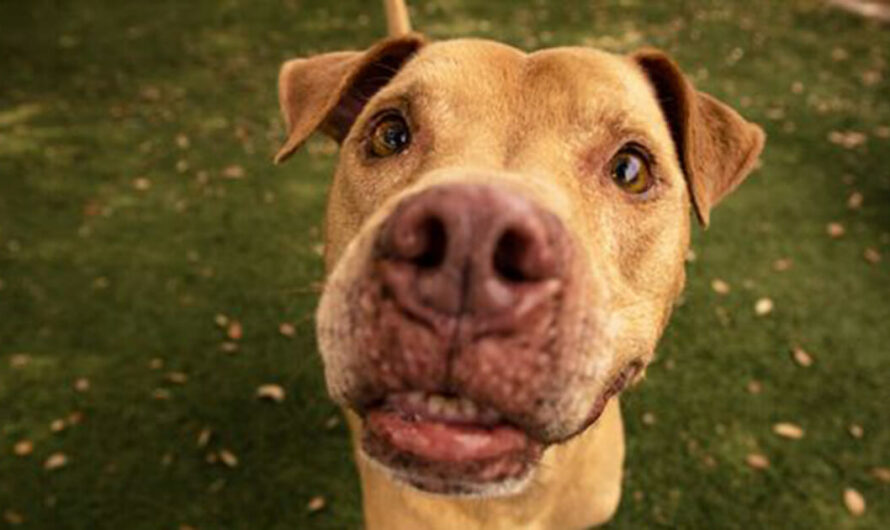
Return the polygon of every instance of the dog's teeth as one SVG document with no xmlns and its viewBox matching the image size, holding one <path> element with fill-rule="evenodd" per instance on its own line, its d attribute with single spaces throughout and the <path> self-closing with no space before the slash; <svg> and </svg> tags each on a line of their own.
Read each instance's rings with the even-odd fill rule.
<svg viewBox="0 0 890 530">
<path fill-rule="evenodd" d="M 463 397 L 460 401 L 460 409 L 463 416 L 467 418 L 475 418 L 478 414 L 478 408 L 474 402 Z"/>
<path fill-rule="evenodd" d="M 427 407 L 430 414 L 437 415 L 442 414 L 445 409 L 447 405 L 447 401 L 443 396 L 434 395 L 430 396 L 427 402 Z"/>
</svg>

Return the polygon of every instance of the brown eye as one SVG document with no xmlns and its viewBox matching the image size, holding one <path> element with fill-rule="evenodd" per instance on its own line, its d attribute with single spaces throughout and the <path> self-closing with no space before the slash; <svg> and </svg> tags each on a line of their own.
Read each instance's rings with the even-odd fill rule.
<svg viewBox="0 0 890 530">
<path fill-rule="evenodd" d="M 410 131 L 406 122 L 401 116 L 393 114 L 385 117 L 379 121 L 372 131 L 370 137 L 369 149 L 372 156 L 379 157 L 387 157 L 398 153 L 402 151 L 410 144 L 411 138 Z"/>
<path fill-rule="evenodd" d="M 625 149 L 618 153 L 612 160 L 610 165 L 611 177 L 623 190 L 633 194 L 641 194 L 649 190 L 654 185 L 654 179 L 651 174 L 647 160 L 640 154 L 630 149 Z"/>
</svg>

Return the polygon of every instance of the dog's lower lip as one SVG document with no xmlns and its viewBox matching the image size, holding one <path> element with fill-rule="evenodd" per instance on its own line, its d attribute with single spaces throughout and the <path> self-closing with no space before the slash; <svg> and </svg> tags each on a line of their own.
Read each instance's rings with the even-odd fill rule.
<svg viewBox="0 0 890 530">
<path fill-rule="evenodd" d="M 433 462 L 468 462 L 488 460 L 522 452 L 532 443 L 520 429 L 504 424 L 493 426 L 485 426 L 451 423 L 440 421 L 406 417 L 398 413 L 381 410 L 376 410 L 369 413 L 366 419 L 369 432 L 396 450 L 414 457 Z"/>
</svg>

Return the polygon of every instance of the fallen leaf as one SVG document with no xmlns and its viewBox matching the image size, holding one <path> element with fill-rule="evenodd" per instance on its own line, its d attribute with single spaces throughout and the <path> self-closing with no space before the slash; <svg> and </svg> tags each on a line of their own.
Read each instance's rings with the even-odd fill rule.
<svg viewBox="0 0 890 530">
<path fill-rule="evenodd" d="M 752 453 L 747 455 L 746 462 L 748 466 L 754 469 L 761 470 L 769 468 L 770 464 L 768 458 L 764 455 L 757 453 Z"/>
<path fill-rule="evenodd" d="M 813 360 L 811 355 L 799 346 L 795 345 L 792 349 L 792 356 L 795 362 L 799 365 L 803 367 L 808 367 L 813 364 Z"/>
<path fill-rule="evenodd" d="M 77 392 L 85 392 L 89 391 L 90 387 L 90 383 L 89 379 L 81 377 L 76 380 L 74 384 L 74 387 Z"/>
<path fill-rule="evenodd" d="M 239 347 L 237 343 L 229 341 L 221 343 L 220 350 L 226 353 L 234 353 L 238 351 Z"/>
<path fill-rule="evenodd" d="M 843 498 L 844 504 L 850 514 L 856 517 L 862 516 L 866 510 L 866 502 L 863 496 L 856 490 L 852 488 L 846 488 L 844 491 Z"/>
<path fill-rule="evenodd" d="M 169 382 L 173 384 L 185 384 L 188 380 L 188 374 L 181 372 L 170 372 L 166 374 L 165 379 Z"/>
<path fill-rule="evenodd" d="M 152 370 L 159 370 L 163 368 L 164 364 L 164 363 L 163 359 L 159 358 L 152 358 L 149 363 L 149 368 Z"/>
<path fill-rule="evenodd" d="M 156 388 L 152 393 L 152 398 L 156 400 L 169 400 L 172 395 L 169 390 L 162 388 Z"/>
<path fill-rule="evenodd" d="M 884 139 L 890 138 L 890 126 L 879 126 L 874 129 L 874 134 L 878 137 Z"/>
<path fill-rule="evenodd" d="M 793 263 L 791 259 L 787 258 L 783 258 L 776 260 L 773 264 L 773 270 L 777 272 L 783 272 L 788 270 L 792 267 Z"/>
<path fill-rule="evenodd" d="M 30 363 L 30 356 L 27 354 L 13 354 L 10 359 L 10 367 L 14 369 L 22 368 Z"/>
<path fill-rule="evenodd" d="M 190 146 L 190 140 L 188 136 L 181 133 L 176 136 L 176 145 L 181 149 L 188 149 Z"/>
<path fill-rule="evenodd" d="M 257 388 L 256 397 L 260 399 L 264 399 L 273 401 L 279 403 L 284 401 L 286 394 L 284 388 L 276 384 L 265 384 Z"/>
<path fill-rule="evenodd" d="M 82 422 L 84 418 L 84 414 L 79 411 L 74 411 L 69 413 L 66 419 L 68 426 L 73 426 L 78 425 Z"/>
<path fill-rule="evenodd" d="M 16 526 L 23 524 L 25 520 L 23 515 L 20 514 L 20 513 L 10 509 L 6 509 L 3 513 L 3 517 L 4 521 L 10 525 Z"/>
<path fill-rule="evenodd" d="M 62 468 L 68 464 L 68 457 L 64 453 L 58 452 L 54 453 L 47 458 L 44 463 L 44 469 L 49 470 L 56 470 Z"/>
<path fill-rule="evenodd" d="M 232 179 L 242 179 L 245 175 L 245 171 L 243 167 L 239 165 L 230 165 L 223 169 L 222 174 L 225 178 Z"/>
<path fill-rule="evenodd" d="M 781 422 L 773 425 L 773 432 L 779 436 L 790 439 L 798 440 L 804 437 L 804 430 L 799 426 L 795 424 L 787 422 Z"/>
<path fill-rule="evenodd" d="M 279 325 L 279 333 L 286 337 L 291 337 L 295 336 L 296 332 L 296 328 L 292 323 L 284 322 Z"/>
<path fill-rule="evenodd" d="M 864 431 L 863 427 L 857 424 L 852 424 L 848 426 L 848 431 L 851 436 L 856 439 L 861 439 L 864 435 Z"/>
<path fill-rule="evenodd" d="M 871 470 L 871 475 L 879 481 L 885 483 L 890 484 L 890 468 L 882 467 L 876 467 Z"/>
<path fill-rule="evenodd" d="M 50 426 L 50 430 L 55 433 L 58 433 L 62 431 L 67 427 L 66 422 L 62 419 L 56 419 L 51 422 Z"/>
<path fill-rule="evenodd" d="M 325 508 L 326 504 L 326 499 L 322 496 L 316 496 L 311 498 L 307 504 L 307 509 L 310 513 L 314 513 L 319 511 Z"/>
<path fill-rule="evenodd" d="M 155 86 L 144 86 L 140 91 L 140 96 L 143 100 L 151 102 L 158 102 L 161 98 L 161 92 L 159 88 Z"/>
<path fill-rule="evenodd" d="M 872 247 L 869 247 L 864 250 L 863 256 L 866 261 L 871 264 L 875 264 L 879 263 L 882 259 L 880 252 L 876 249 Z"/>
<path fill-rule="evenodd" d="M 33 451 L 34 447 L 32 441 L 28 440 L 21 440 L 15 444 L 13 448 L 13 451 L 16 456 L 22 457 L 30 455 Z"/>
<path fill-rule="evenodd" d="M 862 193 L 856 191 L 851 194 L 848 199 L 847 204 L 848 208 L 853 210 L 857 210 L 862 206 L 864 198 Z"/>
<path fill-rule="evenodd" d="M 132 184 L 134 188 L 138 191 L 146 191 L 150 189 L 152 184 L 150 180 L 144 177 L 140 177 L 133 180 Z"/>
<path fill-rule="evenodd" d="M 240 340 L 243 336 L 243 328 L 240 322 L 236 321 L 232 321 L 228 324 L 226 333 L 228 338 L 235 341 Z"/>
<path fill-rule="evenodd" d="M 755 307 L 755 314 L 758 316 L 763 316 L 767 315 L 773 311 L 774 305 L 772 300 L 768 298 L 761 298 L 756 302 Z"/>
<path fill-rule="evenodd" d="M 227 466 L 231 468 L 237 467 L 239 462 L 237 457 L 231 451 L 226 449 L 219 450 L 219 457 L 222 462 Z"/>
<path fill-rule="evenodd" d="M 228 324 L 229 323 L 229 319 L 226 315 L 222 314 L 218 314 L 214 316 L 214 321 L 217 326 L 221 328 L 225 328 Z"/>
<path fill-rule="evenodd" d="M 340 417 L 335 415 L 328 418 L 325 422 L 325 427 L 327 430 L 331 430 L 335 428 L 340 424 Z"/>
<path fill-rule="evenodd" d="M 839 238 L 845 235 L 846 230 L 844 226 L 840 223 L 836 222 L 830 222 L 826 227 L 826 231 L 829 236 L 833 238 Z"/>
<path fill-rule="evenodd" d="M 756 380 L 752 380 L 747 383 L 746 388 L 749 393 L 756 395 L 762 393 L 762 384 Z"/>
<path fill-rule="evenodd" d="M 647 412 L 643 414 L 641 419 L 643 424 L 649 426 L 654 425 L 656 422 L 656 418 L 654 414 L 650 412 Z"/>
<path fill-rule="evenodd" d="M 686 257 L 686 261 L 691 263 L 696 261 L 697 259 L 697 255 L 695 251 L 691 248 L 690 247 L 687 251 Z"/>
<path fill-rule="evenodd" d="M 201 448 L 205 448 L 209 443 L 211 439 L 212 435 L 212 431 L 209 427 L 204 427 L 200 432 L 197 439 L 197 447 Z"/>
<path fill-rule="evenodd" d="M 855 131 L 831 131 L 828 136 L 828 140 L 832 143 L 843 147 L 847 149 L 852 149 L 862 145 L 866 142 L 867 136 L 863 133 Z"/>
<path fill-rule="evenodd" d="M 711 283 L 711 287 L 714 292 L 721 295 L 725 295 L 729 293 L 731 289 L 729 284 L 723 280 L 719 279 L 714 279 Z"/>
</svg>

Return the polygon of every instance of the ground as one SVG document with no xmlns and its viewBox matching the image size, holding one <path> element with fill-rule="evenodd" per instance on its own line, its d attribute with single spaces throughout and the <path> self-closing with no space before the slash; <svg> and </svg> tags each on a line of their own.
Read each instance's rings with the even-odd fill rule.
<svg viewBox="0 0 890 530">
<path fill-rule="evenodd" d="M 313 331 L 313 312 L 321 279 L 320 228 L 325 191 L 336 155 L 332 144 L 318 138 L 284 167 L 269 162 L 282 136 L 275 91 L 276 68 L 285 59 L 321 51 L 365 47 L 383 34 L 382 8 L 374 2 L 204 0 L 141 2 L 36 0 L 0 3 L 0 404 L 0 529 L 360 529 L 360 503 L 344 425 L 325 394 Z M 566 44 L 596 46 L 623 53 L 648 44 L 671 52 L 696 83 L 762 124 L 770 136 L 760 169 L 714 213 L 710 230 L 695 230 L 688 288 L 646 378 L 624 401 L 629 439 L 625 498 L 610 528 L 798 528 L 881 529 L 890 527 L 888 468 L 890 343 L 890 34 L 889 29 L 811 0 L 536 2 L 440 0 L 415 3 L 415 26 L 436 39 L 470 35 L 499 39 L 527 49 Z M 842 500 L 848 487 L 862 494 L 867 510 L 856 518 Z M 773 431 L 779 421 L 800 426 L 804 437 L 792 440 Z M 280 385 L 284 401 L 256 398 L 258 386 Z M 772 300 L 772 311 L 758 316 L 754 308 L 763 297 Z"/>
</svg>

